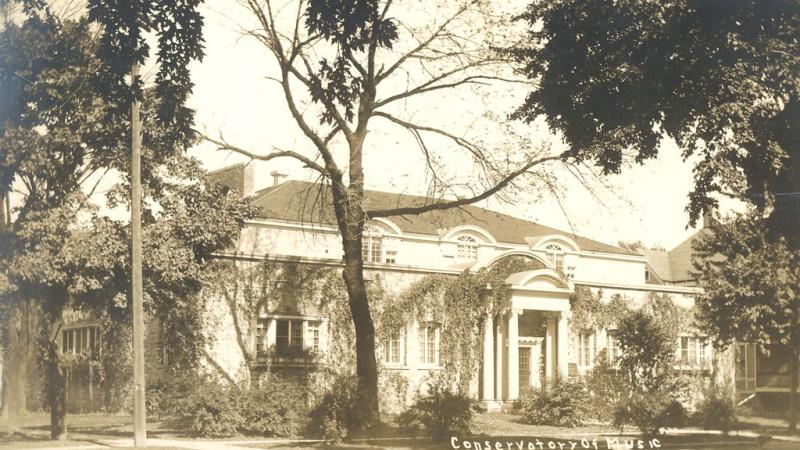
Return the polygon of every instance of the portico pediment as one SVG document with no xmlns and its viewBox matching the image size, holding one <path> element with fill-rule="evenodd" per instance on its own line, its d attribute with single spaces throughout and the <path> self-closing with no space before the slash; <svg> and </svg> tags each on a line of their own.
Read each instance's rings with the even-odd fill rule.
<svg viewBox="0 0 800 450">
<path fill-rule="evenodd" d="M 537 270 L 515 273 L 506 278 L 505 283 L 509 288 L 510 294 L 506 301 L 508 307 L 526 310 L 569 312 L 569 297 L 574 291 L 574 286 L 558 272 L 552 269 L 539 269 Z"/>
<path fill-rule="evenodd" d="M 560 273 L 552 269 L 540 269 L 538 270 L 526 271 L 513 274 L 506 278 L 505 283 L 513 290 L 520 290 L 562 292 L 570 294 L 575 290 L 571 282 L 563 277 Z"/>
</svg>

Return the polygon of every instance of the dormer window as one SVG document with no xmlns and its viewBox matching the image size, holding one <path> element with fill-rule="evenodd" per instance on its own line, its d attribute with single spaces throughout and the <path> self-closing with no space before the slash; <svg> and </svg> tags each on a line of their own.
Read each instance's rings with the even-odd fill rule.
<svg viewBox="0 0 800 450">
<path fill-rule="evenodd" d="M 362 237 L 362 257 L 364 262 L 373 263 L 378 263 L 382 262 L 382 234 L 376 227 L 366 226 Z"/>
<path fill-rule="evenodd" d="M 549 243 L 545 248 L 546 253 L 548 261 L 552 267 L 559 272 L 564 273 L 564 249 L 560 245 L 553 243 Z"/>
<path fill-rule="evenodd" d="M 457 251 L 458 261 L 477 261 L 478 243 L 477 241 L 473 236 L 464 235 L 457 238 Z"/>
</svg>

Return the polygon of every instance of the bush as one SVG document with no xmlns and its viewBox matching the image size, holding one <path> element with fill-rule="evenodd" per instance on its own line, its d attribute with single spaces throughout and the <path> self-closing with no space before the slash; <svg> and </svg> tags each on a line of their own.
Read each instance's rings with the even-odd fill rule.
<svg viewBox="0 0 800 450">
<path fill-rule="evenodd" d="M 307 410 L 304 392 L 298 384 L 276 377 L 272 377 L 262 382 L 261 387 L 239 392 L 240 400 L 239 407 L 243 420 L 240 431 L 246 434 L 262 436 L 279 436 L 283 437 L 296 434 L 307 415 Z"/>
<path fill-rule="evenodd" d="M 306 409 L 305 399 L 300 385 L 274 377 L 270 378 L 259 387 L 244 389 L 229 385 L 223 385 L 204 377 L 191 377 L 185 379 L 162 382 L 151 387 L 154 398 L 148 405 L 149 409 L 155 411 L 158 416 L 166 418 L 169 425 L 181 430 L 209 437 L 223 437 L 241 434 L 271 437 L 278 436 L 287 436 L 295 433 L 302 424 Z"/>
<path fill-rule="evenodd" d="M 309 432 L 313 435 L 320 437 L 329 442 L 340 442 L 357 431 L 360 423 L 356 398 L 356 377 L 338 377 L 332 384 L 333 388 L 326 393 L 312 410 L 310 415 Z"/>
<path fill-rule="evenodd" d="M 171 424 L 183 430 L 210 437 L 223 437 L 237 434 L 244 424 L 244 419 L 240 412 L 239 397 L 240 393 L 236 388 L 221 385 L 209 380 L 204 380 L 199 383 L 183 398 L 176 399 L 174 403 Z"/>
<path fill-rule="evenodd" d="M 429 386 L 427 394 L 419 397 L 410 407 L 399 416 L 398 420 L 400 427 L 406 431 L 415 434 L 422 430 L 430 437 L 437 440 L 445 438 L 455 434 L 465 434 L 470 432 L 473 415 L 473 409 L 478 404 L 475 400 L 464 394 L 452 392 L 448 383 L 442 380 L 433 380 Z"/>
<path fill-rule="evenodd" d="M 693 418 L 698 425 L 705 429 L 721 431 L 724 435 L 728 435 L 730 431 L 737 426 L 736 404 L 734 403 L 732 393 L 728 390 L 712 387 L 706 393 L 705 399 L 699 403 Z"/>
<path fill-rule="evenodd" d="M 607 363 L 607 359 L 604 350 L 598 354 L 597 363 L 587 375 L 585 379 L 589 397 L 588 406 L 588 415 L 595 419 L 606 422 L 610 422 L 613 417 L 613 411 L 610 405 L 614 405 L 632 390 L 622 373 Z"/>
<path fill-rule="evenodd" d="M 613 426 L 621 427 L 625 425 L 632 425 L 637 427 L 644 436 L 653 436 L 659 434 L 661 427 L 680 427 L 685 424 L 687 417 L 686 410 L 680 402 L 663 393 L 635 393 L 630 396 L 622 399 L 615 405 L 613 413 Z"/>
<path fill-rule="evenodd" d="M 544 383 L 540 389 L 525 389 L 514 407 L 520 411 L 523 420 L 527 423 L 537 425 L 546 425 L 564 427 L 573 427 L 581 425 L 585 420 L 588 410 L 588 395 L 584 384 L 578 380 L 565 379 L 558 377 L 553 381 Z"/>
</svg>

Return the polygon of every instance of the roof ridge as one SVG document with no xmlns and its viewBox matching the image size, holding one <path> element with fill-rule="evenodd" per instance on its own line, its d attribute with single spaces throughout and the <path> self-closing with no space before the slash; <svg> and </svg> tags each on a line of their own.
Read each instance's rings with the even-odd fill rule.
<svg viewBox="0 0 800 450">
<path fill-rule="evenodd" d="M 228 171 L 239 167 L 244 166 L 249 163 L 240 162 L 229 166 L 227 166 L 209 171 L 206 172 L 206 175 L 212 175 Z"/>
</svg>

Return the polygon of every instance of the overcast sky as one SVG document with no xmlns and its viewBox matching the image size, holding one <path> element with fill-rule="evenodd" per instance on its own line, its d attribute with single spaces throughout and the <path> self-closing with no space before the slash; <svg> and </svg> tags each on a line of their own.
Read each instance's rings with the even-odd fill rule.
<svg viewBox="0 0 800 450">
<path fill-rule="evenodd" d="M 241 37 L 236 25 L 246 23 L 248 16 L 231 0 L 221 0 L 204 7 L 206 50 L 205 60 L 193 66 L 193 76 L 196 84 L 190 105 L 197 110 L 197 125 L 212 135 L 222 134 L 228 141 L 254 151 L 268 150 L 271 145 L 296 148 L 308 146 L 298 133 L 285 105 L 278 84 L 264 78 L 275 70 L 264 48 L 251 39 Z M 482 206 L 566 230 L 572 226 L 578 234 L 610 243 L 639 240 L 648 245 L 660 245 L 671 249 L 694 232 L 686 228 L 688 217 L 685 211 L 688 191 L 691 187 L 691 164 L 683 162 L 675 145 L 670 143 L 664 146 L 658 159 L 641 166 L 628 168 L 619 176 L 608 177 L 607 181 L 613 190 L 596 189 L 600 200 L 591 195 L 573 179 L 563 176 L 566 189 L 561 204 L 551 198 L 543 201 L 529 201 L 524 198 L 512 205 L 491 201 Z M 416 161 L 406 156 L 393 159 L 393 151 L 366 157 L 368 188 L 398 192 L 421 193 L 425 190 L 418 176 L 420 168 Z M 293 179 L 309 179 L 313 175 L 291 160 L 256 164 L 256 189 L 271 184 L 270 172 L 274 170 L 285 172 Z M 228 152 L 220 152 L 208 145 L 202 145 L 191 152 L 209 169 L 216 169 L 246 159 Z M 378 138 L 396 145 L 402 143 L 401 138 L 382 132 Z M 552 139 L 544 129 L 542 139 Z M 505 99 L 510 106 L 515 99 Z"/>
</svg>

